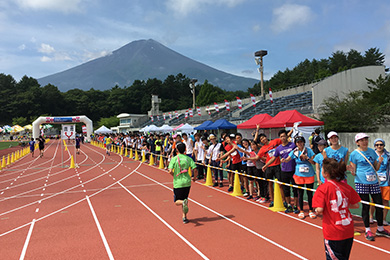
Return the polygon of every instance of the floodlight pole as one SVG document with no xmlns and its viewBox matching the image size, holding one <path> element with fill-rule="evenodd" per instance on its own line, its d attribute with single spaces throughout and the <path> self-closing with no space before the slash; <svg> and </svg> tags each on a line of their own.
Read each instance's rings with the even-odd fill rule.
<svg viewBox="0 0 390 260">
<path fill-rule="evenodd" d="M 267 50 L 259 50 L 261 51 L 256 51 L 254 55 L 255 55 L 256 64 L 259 65 L 260 65 L 259 71 L 261 76 L 261 95 L 264 101 L 265 99 L 265 95 L 263 85 L 264 80 L 263 79 L 263 57 L 267 55 Z"/>
<path fill-rule="evenodd" d="M 195 103 L 195 84 L 197 81 L 198 80 L 194 78 L 192 79 L 191 80 L 189 86 L 192 92 L 193 96 L 193 114 L 196 108 Z"/>
</svg>

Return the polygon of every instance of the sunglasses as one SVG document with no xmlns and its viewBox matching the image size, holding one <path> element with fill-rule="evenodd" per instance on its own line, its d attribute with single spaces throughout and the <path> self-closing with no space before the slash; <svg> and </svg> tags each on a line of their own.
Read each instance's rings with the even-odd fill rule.
<svg viewBox="0 0 390 260">
<path fill-rule="evenodd" d="M 384 146 L 384 144 L 375 144 L 375 146 Z"/>
</svg>

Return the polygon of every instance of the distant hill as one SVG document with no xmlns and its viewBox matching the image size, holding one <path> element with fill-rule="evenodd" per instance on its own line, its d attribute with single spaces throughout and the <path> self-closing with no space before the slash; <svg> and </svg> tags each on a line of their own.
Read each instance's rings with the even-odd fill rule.
<svg viewBox="0 0 390 260">
<path fill-rule="evenodd" d="M 169 75 L 176 75 L 181 73 L 190 78 L 197 78 L 199 83 L 203 83 L 206 79 L 212 84 L 226 90 L 246 90 L 259 81 L 254 79 L 237 76 L 229 74 L 193 60 L 178 53 L 151 39 L 149 40 L 141 40 L 132 42 L 120 48 L 109 55 L 95 59 L 70 69 L 38 79 L 39 83 L 44 86 L 50 83 L 58 87 L 60 91 L 65 91 L 76 88 L 87 90 L 91 88 L 102 90 L 109 89 L 117 85 L 121 87 L 126 86 L 131 86 L 135 80 L 146 80 L 149 78 L 157 78 L 163 80 Z"/>
</svg>

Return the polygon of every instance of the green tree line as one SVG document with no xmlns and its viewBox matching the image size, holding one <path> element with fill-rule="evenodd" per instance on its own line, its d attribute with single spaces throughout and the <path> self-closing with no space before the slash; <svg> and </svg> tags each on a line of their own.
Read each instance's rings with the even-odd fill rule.
<svg viewBox="0 0 390 260">
<path fill-rule="evenodd" d="M 88 90 L 73 89 L 62 93 L 56 86 L 49 84 L 45 86 L 40 86 L 37 80 L 31 77 L 25 76 L 18 82 L 10 75 L 0 73 L 0 125 L 9 124 L 18 124 L 23 125 L 33 122 L 38 116 L 47 115 L 86 115 L 95 122 L 116 122 L 115 116 L 123 112 L 139 114 L 145 114 L 151 109 L 151 95 L 158 95 L 162 100 L 159 110 L 170 111 L 184 109 L 192 107 L 192 95 L 189 87 L 190 79 L 183 74 L 169 75 L 164 81 L 157 79 L 137 80 L 130 86 L 121 87 L 117 86 L 104 91 L 92 89 Z M 307 59 L 291 69 L 287 69 L 283 72 L 279 71 L 269 80 L 265 82 L 265 88 L 272 87 L 273 90 L 281 90 L 288 87 L 322 78 L 350 68 L 369 65 L 384 65 L 384 55 L 376 48 L 370 48 L 363 54 L 355 50 L 351 50 L 346 53 L 339 51 L 334 52 L 328 59 L 314 60 L 310 61 Z M 211 84 L 207 80 L 196 86 L 196 106 L 210 105 L 216 102 L 222 102 L 226 99 L 235 100 L 236 96 L 243 98 L 247 97 L 251 94 L 260 95 L 260 83 L 245 91 L 227 91 Z"/>
</svg>

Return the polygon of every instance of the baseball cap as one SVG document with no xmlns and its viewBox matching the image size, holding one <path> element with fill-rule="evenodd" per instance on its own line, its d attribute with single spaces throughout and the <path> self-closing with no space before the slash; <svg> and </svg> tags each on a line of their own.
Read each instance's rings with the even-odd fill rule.
<svg viewBox="0 0 390 260">
<path fill-rule="evenodd" d="M 305 143 L 305 138 L 302 136 L 299 136 L 295 137 L 295 138 L 294 142 L 297 143 L 299 141 L 301 141 Z"/>
<path fill-rule="evenodd" d="M 359 133 L 355 135 L 355 142 L 357 142 L 357 141 L 367 137 L 368 139 L 369 136 L 365 133 Z"/>
<path fill-rule="evenodd" d="M 338 138 L 338 136 L 337 132 L 333 131 L 332 131 L 328 133 L 327 138 L 329 139 L 333 136 L 337 136 Z"/>
<path fill-rule="evenodd" d="M 209 137 L 210 141 L 212 139 L 216 139 L 216 136 L 214 134 L 210 134 Z"/>
<path fill-rule="evenodd" d="M 325 145 L 328 143 L 324 140 L 322 139 L 316 143 L 319 145 Z"/>
</svg>

